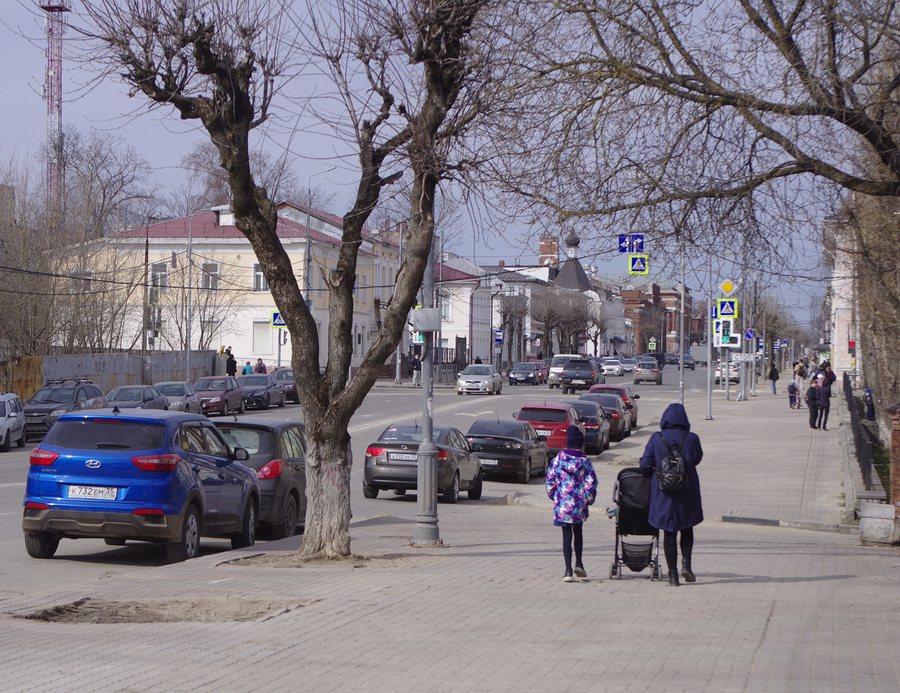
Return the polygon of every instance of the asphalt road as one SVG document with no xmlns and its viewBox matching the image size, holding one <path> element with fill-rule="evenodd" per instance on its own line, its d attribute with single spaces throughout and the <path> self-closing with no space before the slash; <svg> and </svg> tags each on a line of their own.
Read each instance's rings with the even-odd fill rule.
<svg viewBox="0 0 900 693">
<path fill-rule="evenodd" d="M 25 551 L 21 528 L 21 509 L 30 452 L 38 443 L 32 442 L 22 449 L 14 447 L 7 453 L 0 453 L 0 596 L 25 593 L 104 576 L 119 574 L 165 564 L 165 553 L 161 546 L 132 542 L 120 547 L 107 546 L 101 539 L 62 540 L 54 558 L 47 560 L 31 559 Z M 422 421 L 422 390 L 407 385 L 402 387 L 375 387 L 355 415 L 350 426 L 354 464 L 351 476 L 353 518 L 363 519 L 387 512 L 402 517 L 414 518 L 416 513 L 416 495 L 400 497 L 382 493 L 376 500 L 362 497 L 362 463 L 366 447 L 390 423 Z M 510 386 L 506 383 L 500 395 L 458 396 L 453 389 L 437 387 L 434 394 L 435 423 L 455 426 L 465 433 L 476 418 L 486 417 L 510 418 L 526 401 L 541 400 L 555 401 L 564 397 L 560 391 L 546 386 Z M 665 407 L 679 398 L 678 369 L 670 365 L 664 370 L 663 385 L 641 384 L 632 387 L 640 397 L 640 426 L 655 425 Z M 685 373 L 685 397 L 690 398 L 705 396 L 706 369 Z M 244 417 L 263 416 L 288 420 L 303 418 L 299 405 L 289 405 L 283 409 L 273 408 L 265 412 L 247 412 Z M 518 485 L 511 481 L 485 481 L 486 496 L 504 495 L 515 490 Z M 230 551 L 230 541 L 226 539 L 203 539 L 201 545 L 202 554 Z M 630 376 L 608 377 L 607 383 L 632 384 Z M 461 493 L 459 505 L 474 503 Z M 541 484 L 541 478 L 533 478 L 530 484 Z"/>
</svg>

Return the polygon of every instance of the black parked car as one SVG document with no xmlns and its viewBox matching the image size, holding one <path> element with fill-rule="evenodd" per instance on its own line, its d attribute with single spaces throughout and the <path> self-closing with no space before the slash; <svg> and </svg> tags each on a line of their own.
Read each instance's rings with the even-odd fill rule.
<svg viewBox="0 0 900 693">
<path fill-rule="evenodd" d="M 632 425 L 632 415 L 621 396 L 615 394 L 597 393 L 589 393 L 581 396 L 581 400 L 589 400 L 598 403 L 608 415 L 611 437 L 618 441 L 631 435 Z"/>
<path fill-rule="evenodd" d="M 519 483 L 527 483 L 534 473 L 545 476 L 549 462 L 549 451 L 544 437 L 538 435 L 532 425 L 526 421 L 489 419 L 478 419 L 472 425 L 466 435 L 467 441 L 476 455 L 480 458 L 482 469 L 485 474 L 514 475 Z"/>
<path fill-rule="evenodd" d="M 274 536 L 279 539 L 294 535 L 297 525 L 304 522 L 306 510 L 305 441 L 303 423 L 262 418 L 254 418 L 238 421 L 216 421 L 215 425 L 232 448 L 244 448 L 249 454 L 249 459 L 243 463 L 256 471 L 260 492 L 259 522 L 270 527 Z"/>
<path fill-rule="evenodd" d="M 275 404 L 279 407 L 284 407 L 286 403 L 286 395 L 282 386 L 271 374 L 252 374 L 238 377 L 237 379 L 244 391 L 244 400 L 247 405 L 261 409 L 268 409 L 271 404 Z"/>
<path fill-rule="evenodd" d="M 103 408 L 108 406 L 107 401 L 101 389 L 95 385 L 88 379 L 51 379 L 28 400 L 24 401 L 25 417 L 25 438 L 42 437 L 59 417 L 63 413 L 85 409 Z"/>
<path fill-rule="evenodd" d="M 580 389 L 589 390 L 593 385 L 601 382 L 605 382 L 605 378 L 601 374 L 595 363 L 587 359 L 569 359 L 564 366 L 561 375 L 561 387 L 565 395 Z"/>
<path fill-rule="evenodd" d="M 150 386 L 123 386 L 112 389 L 106 396 L 109 405 L 121 409 L 128 408 L 151 409 L 168 410 L 168 399 L 154 387 Z"/>
<path fill-rule="evenodd" d="M 290 367 L 280 367 L 273 370 L 271 374 L 282 386 L 284 390 L 286 398 L 294 403 L 299 404 L 299 396 L 296 387 L 293 369 Z"/>
<path fill-rule="evenodd" d="M 415 424 L 392 424 L 385 429 L 376 441 L 369 445 L 365 453 L 363 493 L 366 498 L 376 498 L 380 490 L 391 490 L 397 495 L 404 495 L 407 490 L 417 490 L 417 452 L 423 436 L 423 428 Z M 437 459 L 438 471 L 438 492 L 446 503 L 457 503 L 460 490 L 467 490 L 469 499 L 478 500 L 482 494 L 482 469 L 480 460 L 472 451 L 466 439 L 458 429 L 446 426 L 433 426 L 433 439 L 438 451 Z"/>
<path fill-rule="evenodd" d="M 583 399 L 577 400 L 561 400 L 563 404 L 568 404 L 574 407 L 584 427 L 585 444 L 584 449 L 587 454 L 598 455 L 604 450 L 609 449 L 611 428 L 608 416 L 600 404 L 596 402 Z"/>
<path fill-rule="evenodd" d="M 516 385 L 520 383 L 525 383 L 533 385 L 540 384 L 541 380 L 539 365 L 532 363 L 522 362 L 514 365 L 510 370 L 508 376 L 510 385 Z"/>
</svg>

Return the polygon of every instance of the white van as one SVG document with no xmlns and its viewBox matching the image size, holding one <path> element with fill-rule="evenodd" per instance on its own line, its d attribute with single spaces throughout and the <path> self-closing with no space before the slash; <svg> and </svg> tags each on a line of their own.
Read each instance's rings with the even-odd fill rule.
<svg viewBox="0 0 900 693">
<path fill-rule="evenodd" d="M 561 373 L 567 361 L 571 359 L 579 359 L 584 358 L 579 354 L 558 354 L 553 357 L 551 362 L 547 381 L 551 389 L 555 387 L 559 388 L 561 383 Z"/>
</svg>

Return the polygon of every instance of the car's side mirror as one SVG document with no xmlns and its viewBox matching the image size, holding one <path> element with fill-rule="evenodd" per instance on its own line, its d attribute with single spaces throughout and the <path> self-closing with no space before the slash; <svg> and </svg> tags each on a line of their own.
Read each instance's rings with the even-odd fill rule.
<svg viewBox="0 0 900 693">
<path fill-rule="evenodd" d="M 613 414 L 612 412 L 608 412 L 604 414 L 606 415 L 605 416 L 608 420 L 613 418 Z"/>
<path fill-rule="evenodd" d="M 245 461 L 249 460 L 249 454 L 247 450 L 240 447 L 238 447 L 233 450 L 234 459 L 237 461 Z"/>
<path fill-rule="evenodd" d="M 633 397 L 634 400 L 635 398 L 635 400 L 640 398 L 640 395 L 635 394 Z"/>
<path fill-rule="evenodd" d="M 633 409 L 633 405 L 629 403 L 626 403 L 626 407 L 629 409 Z"/>
</svg>

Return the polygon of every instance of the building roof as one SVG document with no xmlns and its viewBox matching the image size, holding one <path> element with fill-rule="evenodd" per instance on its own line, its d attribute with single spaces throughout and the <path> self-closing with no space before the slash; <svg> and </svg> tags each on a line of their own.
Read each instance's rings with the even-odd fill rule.
<svg viewBox="0 0 900 693">
<path fill-rule="evenodd" d="M 558 287 L 577 291 L 583 293 L 595 291 L 586 273 L 579 260 L 575 257 L 567 259 L 556 278 L 554 283 Z"/>
</svg>

